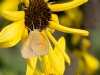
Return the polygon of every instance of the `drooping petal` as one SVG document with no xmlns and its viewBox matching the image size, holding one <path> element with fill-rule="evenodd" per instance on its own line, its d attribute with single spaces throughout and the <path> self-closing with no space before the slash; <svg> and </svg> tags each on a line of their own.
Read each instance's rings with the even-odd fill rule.
<svg viewBox="0 0 100 75">
<path fill-rule="evenodd" d="M 62 47 L 61 49 L 60 45 L 58 45 L 57 41 L 56 41 L 49 31 L 46 29 L 45 32 L 46 34 L 53 43 L 58 49 L 60 51 L 64 57 L 67 63 L 70 65 L 70 59 L 68 55 L 66 53 L 66 51 L 65 53 L 63 49 L 62 51 Z"/>
<path fill-rule="evenodd" d="M 52 28 L 53 28 L 59 31 L 67 33 L 77 34 L 85 36 L 88 36 L 89 34 L 89 32 L 85 30 L 78 29 L 70 28 L 66 27 L 55 22 L 51 21 L 49 27 Z"/>
<path fill-rule="evenodd" d="M 18 5 L 20 1 L 21 0 L 4 0 L 4 2 L 3 0 L 1 4 L 0 2 L 0 14 L 5 10 L 14 11 L 18 10 Z"/>
<path fill-rule="evenodd" d="M 58 4 L 56 4 L 48 5 L 51 10 L 55 12 L 56 10 L 56 12 L 59 11 L 63 11 L 73 8 L 78 7 L 78 6 L 83 4 L 84 3 L 88 1 L 89 0 L 74 0 L 69 2 Z"/>
<path fill-rule="evenodd" d="M 63 56 L 59 50 L 55 47 L 54 50 L 55 54 L 56 54 L 58 59 L 59 59 L 61 66 L 59 66 L 61 74 L 63 75 L 63 74 L 65 70 L 65 61 Z M 66 51 L 65 50 L 66 43 L 64 37 L 61 37 L 58 41 L 58 43 L 62 49 L 62 50 Z"/>
<path fill-rule="evenodd" d="M 24 19 L 25 15 L 25 12 L 23 11 L 3 11 L 2 16 L 6 19 L 12 21 L 18 21 Z"/>
<path fill-rule="evenodd" d="M 24 21 L 22 19 L 21 21 L 13 22 L 13 23 L 9 25 L 4 28 L 3 29 L 0 33 L 0 41 L 1 43 L 11 41 L 18 37 L 20 37 L 21 39 L 24 28 Z"/>
</svg>

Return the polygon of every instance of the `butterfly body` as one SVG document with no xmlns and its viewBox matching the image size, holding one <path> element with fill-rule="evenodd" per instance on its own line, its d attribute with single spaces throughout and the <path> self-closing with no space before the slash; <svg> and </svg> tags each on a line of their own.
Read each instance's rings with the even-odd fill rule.
<svg viewBox="0 0 100 75">
<path fill-rule="evenodd" d="M 28 37 L 23 45 L 21 49 L 21 54 L 23 58 L 32 58 L 36 56 L 41 56 L 46 55 L 49 51 L 50 48 L 48 47 L 50 47 L 48 38 L 42 33 L 40 32 L 36 29 L 35 30 L 30 32 Z"/>
</svg>

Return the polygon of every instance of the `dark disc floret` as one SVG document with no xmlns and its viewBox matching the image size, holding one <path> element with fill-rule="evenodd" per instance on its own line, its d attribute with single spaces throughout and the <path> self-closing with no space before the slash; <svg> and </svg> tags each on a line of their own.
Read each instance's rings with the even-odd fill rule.
<svg viewBox="0 0 100 75">
<path fill-rule="evenodd" d="M 29 4 L 30 2 L 29 6 L 25 11 L 25 25 L 32 30 L 34 29 L 32 28 L 43 30 L 44 29 L 49 25 L 49 21 L 51 20 L 51 12 L 47 4 L 44 0 L 30 0 Z M 34 26 L 35 27 L 33 27 L 33 26 Z"/>
</svg>

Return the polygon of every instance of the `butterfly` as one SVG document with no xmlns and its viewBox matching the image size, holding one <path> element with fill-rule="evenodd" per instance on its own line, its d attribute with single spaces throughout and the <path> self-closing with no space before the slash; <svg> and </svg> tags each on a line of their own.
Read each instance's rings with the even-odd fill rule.
<svg viewBox="0 0 100 75">
<path fill-rule="evenodd" d="M 49 39 L 45 36 L 47 35 L 45 35 L 38 30 L 39 29 L 35 29 L 32 31 L 30 31 L 29 35 L 25 42 L 22 46 L 21 51 L 20 49 L 22 57 L 27 59 L 28 58 L 32 58 L 36 56 L 43 56 L 47 54 L 49 52 L 50 48 L 50 44 Z"/>
</svg>

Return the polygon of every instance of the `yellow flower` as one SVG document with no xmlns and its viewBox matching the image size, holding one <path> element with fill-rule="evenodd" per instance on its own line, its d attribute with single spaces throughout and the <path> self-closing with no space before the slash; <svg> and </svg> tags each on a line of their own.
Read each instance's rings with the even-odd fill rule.
<svg viewBox="0 0 100 75">
<path fill-rule="evenodd" d="M 50 48 L 50 52 L 46 55 L 43 57 L 38 57 L 40 58 L 37 57 L 33 58 L 29 60 L 28 59 L 27 70 L 26 75 L 63 75 L 64 74 L 65 66 L 65 61 L 63 57 L 63 56 L 59 50 L 55 47 L 53 51 L 52 45 Z M 58 44 L 61 46 L 62 50 L 66 51 L 65 50 L 65 44 L 66 46 L 64 37 L 62 37 L 58 40 Z M 40 68 L 37 66 L 36 66 L 37 61 L 39 66 L 40 64 Z M 38 69 L 40 69 L 41 67 L 42 71 Z M 31 67 L 29 66 L 32 65 Z"/>
<path fill-rule="evenodd" d="M 96 71 L 99 67 L 99 61 L 92 55 L 87 52 L 87 51 L 90 46 L 90 41 L 88 39 L 84 38 L 82 40 L 82 46 L 81 51 L 77 50 L 74 51 L 75 56 L 77 56 L 79 60 L 77 72 L 77 74 L 79 74 L 83 71 L 86 71 L 84 72 L 88 74 L 86 75 L 90 75 Z"/>
<path fill-rule="evenodd" d="M 75 29 L 66 27 L 59 24 L 57 15 L 55 14 L 51 14 L 51 11 L 50 13 L 49 9 L 53 12 L 58 11 L 56 12 L 61 11 L 62 11 L 76 7 L 88 1 L 89 0 L 74 0 L 69 2 L 58 4 L 48 4 L 48 7 L 47 5 L 46 7 L 47 4 L 47 3 L 46 3 L 42 0 L 38 1 L 39 0 L 30 0 L 30 3 L 29 0 L 20 0 L 22 1 L 26 4 L 26 8 L 27 7 L 25 11 L 10 11 L 6 10 L 6 9 L 1 11 L 2 16 L 6 19 L 12 21 L 13 21 L 13 23 L 9 25 L 8 25 L 5 27 L 4 28 L 0 33 L 0 47 L 2 48 L 14 46 L 16 44 L 22 39 L 23 43 L 24 43 L 28 35 L 28 31 L 26 27 L 30 28 L 31 30 L 34 23 L 35 21 L 36 23 L 35 25 L 37 29 L 37 24 L 41 24 L 37 22 L 38 17 L 37 19 L 38 16 L 40 19 L 40 15 L 42 15 L 43 21 L 47 21 L 45 22 L 50 25 L 42 27 L 46 23 L 43 22 L 43 25 L 41 25 L 41 28 L 42 32 L 50 39 L 57 48 L 61 53 L 68 64 L 70 65 L 70 60 L 67 54 L 66 53 L 57 42 L 51 34 L 54 30 L 56 30 L 67 33 L 77 34 L 85 36 L 88 36 L 89 32 L 85 30 Z M 54 59 L 55 58 L 57 58 L 56 54 L 54 54 L 54 53 L 58 53 L 56 52 L 53 53 L 52 49 L 51 47 L 50 51 L 52 51 L 52 52 L 49 52 L 48 56 L 41 57 L 39 58 L 42 64 L 43 61 L 45 66 L 46 67 L 41 67 L 43 68 L 45 72 L 44 72 L 45 74 L 49 73 L 47 68 L 46 62 L 45 61 L 49 62 L 48 61 L 48 58 L 51 58 L 52 61 L 50 63 L 53 68 L 54 70 L 55 68 L 55 73 L 60 73 L 56 75 L 60 75 L 63 74 L 63 70 L 62 72 L 58 70 L 60 69 L 57 63 L 59 62 L 56 62 L 60 60 Z M 33 70 L 32 71 L 34 74 L 33 69 L 34 71 L 35 70 L 36 64 L 38 58 L 37 57 L 33 57 L 35 58 L 29 59 L 27 60 L 29 68 L 32 68 Z M 41 8 L 42 10 L 41 6 L 39 9 L 38 6 L 40 6 L 39 3 L 43 2 L 44 5 L 43 6 L 44 11 L 44 12 L 47 11 L 49 12 L 44 13 L 41 13 Z M 40 14 L 34 18 L 35 19 L 31 21 L 33 22 L 29 22 L 32 20 L 29 18 L 27 18 L 28 16 L 32 18 L 37 14 L 38 13 Z M 28 14 L 31 14 L 31 12 L 34 12 L 36 11 L 38 12 L 31 15 Z M 37 6 L 36 10 L 33 11 L 33 8 L 36 6 Z M 28 7 L 30 11 L 27 11 L 27 9 Z M 54 57 L 54 58 L 53 59 L 51 55 L 55 56 Z M 34 3 L 37 4 L 37 5 L 34 5 Z M 46 2 L 48 1 L 46 0 L 45 0 Z M 13 1 L 12 5 L 14 3 Z M 30 7 L 31 4 L 32 7 Z M 34 63 L 34 64 L 32 63 L 33 61 Z M 36 69 L 37 71 L 39 70 L 37 69 Z M 11 1 L 13 0 L 8 0 Z M 27 17 L 25 16 L 28 15 Z M 46 15 L 45 17 L 43 16 Z M 44 6 L 45 6 L 46 6 L 45 8 Z M 45 10 L 46 8 L 47 10 Z M 30 25 L 31 23 L 31 27 Z M 31 9 L 32 8 L 32 11 Z"/>
<path fill-rule="evenodd" d="M 16 1 L 12 0 L 3 0 L 1 4 L 0 2 L 0 14 L 5 10 L 14 11 L 18 10 L 18 5 L 20 1 L 21 0 L 14 0 Z"/>
</svg>

